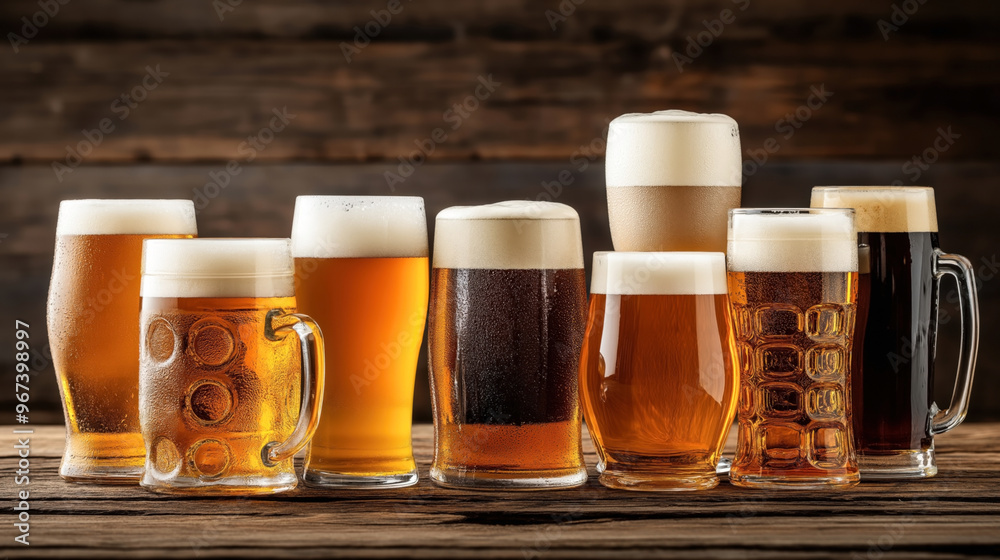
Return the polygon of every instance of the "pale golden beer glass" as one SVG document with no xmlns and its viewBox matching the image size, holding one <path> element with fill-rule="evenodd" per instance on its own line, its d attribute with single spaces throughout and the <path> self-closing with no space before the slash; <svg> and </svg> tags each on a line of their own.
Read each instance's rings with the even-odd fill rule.
<svg viewBox="0 0 1000 560">
<path fill-rule="evenodd" d="M 435 416 L 435 451 L 430 478 L 440 485 L 464 488 L 525 489 L 579 486 L 588 479 L 582 456 L 577 372 L 586 318 L 586 292 L 579 218 L 573 208 L 557 203 L 514 201 L 482 206 L 448 208 L 437 215 L 432 272 L 429 329 L 430 378 Z"/>
<path fill-rule="evenodd" d="M 716 468 L 735 413 L 739 379 L 727 291 L 725 254 L 719 253 L 679 252 L 671 253 L 599 252 L 594 254 L 589 317 L 580 366 L 580 388 L 585 419 L 601 460 L 600 482 L 610 488 L 657 491 L 707 489 L 717 485 Z"/>
<path fill-rule="evenodd" d="M 317 425 L 323 393 L 324 352 L 322 331 L 310 317 L 296 313 L 292 260 L 289 239 L 196 239 L 188 240 L 150 240 L 145 243 L 143 257 L 139 399 L 141 432 L 147 448 L 142 486 L 156 492 L 237 495 L 276 493 L 296 487 L 292 456 L 307 444 Z"/>
<path fill-rule="evenodd" d="M 738 125 L 732 118 L 721 114 L 702 114 L 676 110 L 670 110 L 644 114 L 623 114 L 610 122 L 605 163 L 609 221 L 615 251 L 702 251 L 725 252 L 727 212 L 741 204 L 742 164 Z"/>
<path fill-rule="evenodd" d="M 67 200 L 60 203 L 53 268 L 48 297 L 47 318 L 49 341 L 66 419 L 66 444 L 60 469 L 62 478 L 80 482 L 139 482 L 145 453 L 139 425 L 138 397 L 140 276 L 142 244 L 148 238 L 193 237 L 197 234 L 193 202 L 187 200 Z"/>
<path fill-rule="evenodd" d="M 729 214 L 728 287 L 736 328 L 737 350 L 741 366 L 737 450 L 729 475 L 731 484 L 747 487 L 844 488 L 858 483 L 859 475 L 851 425 L 851 357 L 858 288 L 858 248 L 854 225 L 854 211 L 847 209 L 735 209 Z"/>
<path fill-rule="evenodd" d="M 419 480 L 410 441 L 416 368 L 427 314 L 429 276 L 427 226 L 422 197 L 299 196 L 296 200 L 292 237 L 298 307 L 324 325 L 328 360 L 325 396 L 320 424 L 308 447 L 303 480 L 309 485 L 365 488 L 410 486 Z"/>
</svg>

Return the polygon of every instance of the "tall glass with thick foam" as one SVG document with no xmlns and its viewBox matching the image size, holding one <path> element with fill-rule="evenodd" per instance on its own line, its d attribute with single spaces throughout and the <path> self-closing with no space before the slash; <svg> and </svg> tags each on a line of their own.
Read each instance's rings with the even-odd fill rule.
<svg viewBox="0 0 1000 560">
<path fill-rule="evenodd" d="M 66 444 L 60 469 L 62 478 L 79 482 L 137 482 L 141 476 L 145 452 L 139 426 L 138 390 L 140 277 L 142 241 L 150 238 L 193 237 L 197 234 L 193 202 L 186 200 L 67 200 L 60 203 L 53 268 L 48 297 L 47 318 L 49 341 L 66 419 Z"/>
<path fill-rule="evenodd" d="M 863 358 L 859 352 L 853 361 L 854 431 L 861 470 L 864 478 L 904 478 L 933 476 L 937 471 L 932 437 L 956 427 L 964 418 L 968 408 L 978 344 L 979 314 L 974 272 L 967 258 L 942 252 L 938 244 L 938 228 L 933 188 L 924 187 L 888 187 L 815 187 L 812 192 L 812 207 L 848 207 L 856 209 L 859 242 L 870 246 L 870 258 L 861 266 L 870 268 L 868 289 L 870 294 L 868 308 L 859 311 L 859 327 L 854 347 L 864 346 Z M 940 283 L 943 275 L 952 275 L 957 279 L 962 331 L 961 353 L 953 398 L 947 409 L 941 412 L 933 401 L 934 371 Z"/>
<path fill-rule="evenodd" d="M 850 365 L 858 289 L 858 249 L 852 209 L 736 209 L 729 214 L 728 287 L 736 328 L 737 350 L 741 367 L 737 450 L 730 474 L 731 484 L 748 487 L 839 488 L 851 486 L 860 480 L 851 430 Z"/>
<path fill-rule="evenodd" d="M 727 211 L 740 206 L 742 177 L 740 141 L 737 123 L 727 115 L 693 113 L 685 111 L 671 110 L 644 114 L 627 114 L 619 116 L 610 123 L 605 164 L 609 218 L 615 251 L 725 251 Z"/>
<path fill-rule="evenodd" d="M 603 465 L 599 481 L 607 487 L 637 490 L 695 490 L 717 486 L 716 468 L 735 413 L 738 381 L 737 362 L 727 294 L 725 254 L 721 253 L 653 253 L 599 252 L 594 254 L 589 317 L 580 366 L 580 388 L 585 419 Z"/>
<path fill-rule="evenodd" d="M 426 319 L 429 281 L 427 227 L 422 197 L 300 196 L 296 200 L 291 242 L 296 268 L 296 293 L 299 309 L 315 318 L 324 328 L 328 360 L 325 398 L 320 424 L 309 446 L 305 463 L 304 482 L 316 486 L 399 487 L 417 483 L 417 474 L 411 443 L 412 406 L 416 367 Z"/>
<path fill-rule="evenodd" d="M 195 239 L 145 241 L 143 256 L 139 396 L 140 424 L 146 447 L 145 471 L 140 485 L 158 492 L 235 495 L 274 493 L 294 488 L 297 481 L 291 457 L 307 444 L 316 427 L 323 393 L 324 353 L 322 331 L 310 317 L 296 313 L 292 260 L 289 239 Z"/>
<path fill-rule="evenodd" d="M 586 318 L 586 293 L 580 227 L 577 212 L 564 204 L 516 201 L 483 206 L 448 208 L 437 215 L 434 247 L 429 322 L 430 377 L 435 417 L 435 452 L 430 478 L 444 486 L 524 489 L 578 486 L 588 478 L 582 457 L 577 372 Z"/>
</svg>

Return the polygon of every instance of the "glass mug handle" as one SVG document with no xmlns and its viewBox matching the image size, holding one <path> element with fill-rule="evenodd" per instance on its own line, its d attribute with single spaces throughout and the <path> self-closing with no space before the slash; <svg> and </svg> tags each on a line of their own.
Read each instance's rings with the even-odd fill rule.
<svg viewBox="0 0 1000 560">
<path fill-rule="evenodd" d="M 977 355 L 979 339 L 979 311 L 977 291 L 974 272 L 970 262 L 963 255 L 947 254 L 935 249 L 933 261 L 933 269 L 938 283 L 944 275 L 952 275 L 956 280 L 959 288 L 961 323 L 961 351 L 958 364 L 958 371 L 950 404 L 946 410 L 942 411 L 933 406 L 929 432 L 932 436 L 946 432 L 958 426 L 964 419 L 967 414 Z"/>
<path fill-rule="evenodd" d="M 266 337 L 270 340 L 281 340 L 290 332 L 294 333 L 299 339 L 301 354 L 302 401 L 296 426 L 289 438 L 282 442 L 269 442 L 262 450 L 262 459 L 264 464 L 270 467 L 293 456 L 308 443 L 317 428 L 324 391 L 325 365 L 324 341 L 321 329 L 313 319 L 303 314 L 285 314 L 278 310 L 268 311 L 265 325 Z M 273 322 L 276 318 L 293 319 L 293 323 L 274 328 Z"/>
</svg>

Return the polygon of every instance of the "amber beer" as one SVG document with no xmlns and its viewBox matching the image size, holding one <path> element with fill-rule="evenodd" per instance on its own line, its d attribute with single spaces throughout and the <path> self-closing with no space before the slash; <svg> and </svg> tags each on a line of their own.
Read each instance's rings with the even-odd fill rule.
<svg viewBox="0 0 1000 560">
<path fill-rule="evenodd" d="M 459 487 L 510 488 L 568 487 L 585 483 L 587 475 L 582 459 L 580 417 L 576 377 L 586 316 L 586 298 L 579 219 L 572 207 L 553 203 L 506 202 L 485 206 L 448 208 L 437 215 L 431 290 L 429 341 L 431 385 L 435 414 L 435 453 L 430 477 L 441 485 Z"/>
<path fill-rule="evenodd" d="M 859 474 L 851 430 L 850 364 L 858 288 L 858 252 L 852 209 L 781 209 L 777 210 L 735 210 L 730 213 L 728 264 L 729 293 L 735 319 L 737 346 L 742 371 L 738 415 L 738 447 L 729 477 L 732 484 L 748 487 L 839 488 L 858 483 Z"/>
<path fill-rule="evenodd" d="M 585 419 L 602 461 L 600 482 L 607 487 L 637 490 L 693 490 L 717 486 L 716 468 L 736 410 L 738 373 L 726 283 L 725 257 L 723 253 L 655 253 L 597 252 L 594 256 L 589 317 L 580 366 L 580 387 Z"/>
<path fill-rule="evenodd" d="M 273 493 L 296 487 L 292 455 L 306 444 L 315 427 L 322 393 L 323 358 L 321 333 L 310 317 L 296 313 L 290 244 L 288 239 L 200 239 L 196 240 L 152 240 L 145 243 L 142 280 L 141 337 L 139 398 L 141 431 L 147 447 L 145 471 L 140 485 L 157 492 L 238 495 Z"/>
<path fill-rule="evenodd" d="M 614 248 L 618 251 L 726 251 L 726 212 L 741 205 L 741 155 L 738 125 L 732 118 L 721 114 L 702 114 L 676 110 L 669 110 L 645 114 L 624 114 L 610 123 L 606 157 L 606 178 L 609 218 Z"/>
<path fill-rule="evenodd" d="M 62 478 L 76 481 L 135 482 L 141 474 L 144 458 L 144 447 L 139 427 L 138 402 L 140 271 L 143 240 L 153 238 L 190 237 L 196 235 L 195 212 L 191 200 L 67 200 L 60 204 L 52 275 L 49 290 L 47 316 L 49 339 L 67 425 L 66 445 L 60 469 Z"/>
<path fill-rule="evenodd" d="M 973 270 L 965 257 L 945 254 L 939 249 L 934 190 L 927 187 L 815 187 L 811 204 L 815 207 L 846 207 L 856 209 L 859 242 L 870 246 L 870 257 L 861 260 L 861 268 L 870 268 L 869 301 L 864 316 L 860 312 L 854 347 L 864 346 L 863 357 L 853 361 L 854 432 L 862 474 L 867 478 L 895 478 L 928 477 L 937 474 L 932 435 L 946 431 L 961 422 L 967 412 L 978 339 L 978 305 Z M 940 275 L 954 274 L 959 282 L 963 340 L 954 402 L 941 413 L 933 402 L 933 395 Z"/>
<path fill-rule="evenodd" d="M 327 382 L 321 422 L 307 452 L 304 481 L 315 486 L 398 487 L 415 484 L 418 478 L 411 445 L 412 408 L 416 367 L 426 319 L 429 281 L 427 227 L 422 197 L 299 196 L 296 201 L 292 235 L 299 308 L 317 319 L 324 328 L 328 359 Z"/>
</svg>

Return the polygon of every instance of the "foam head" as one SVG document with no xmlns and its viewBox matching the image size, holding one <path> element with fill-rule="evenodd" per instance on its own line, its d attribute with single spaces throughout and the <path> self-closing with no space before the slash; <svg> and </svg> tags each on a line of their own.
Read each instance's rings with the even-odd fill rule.
<svg viewBox="0 0 1000 560">
<path fill-rule="evenodd" d="M 82 200 L 65 200 L 60 202 L 56 235 L 102 235 L 125 234 L 167 235 L 197 235 L 194 204 L 191 200 L 169 199 L 84 199 Z"/>
<path fill-rule="evenodd" d="M 423 198 L 417 197 L 368 196 L 298 196 L 296 200 L 292 229 L 292 253 L 295 258 L 427 257 L 428 252 L 427 227 Z"/>
<path fill-rule="evenodd" d="M 742 164 L 738 124 L 731 117 L 721 114 L 706 114 L 675 110 L 620 115 L 610 123 L 606 154 L 606 187 L 685 186 L 736 187 L 742 185 Z"/>
<path fill-rule="evenodd" d="M 592 294 L 639 295 L 694 295 L 727 293 L 725 253 L 717 252 L 594 252 L 591 288 Z"/>
<path fill-rule="evenodd" d="M 578 214 L 570 207 L 560 203 L 525 201 L 508 201 L 489 205 L 446 208 L 437 215 L 433 259 L 433 268 L 508 269 L 583 269 L 582 241 Z"/>
<path fill-rule="evenodd" d="M 815 187 L 812 192 L 811 206 L 815 208 L 854 208 L 856 213 L 855 223 L 858 231 L 886 233 L 899 232 L 938 232 L 934 190 L 928 187 L 861 186 L 855 187 L 829 187 Z"/>
<path fill-rule="evenodd" d="M 221 298 L 242 297 L 294 297 L 293 265 L 289 239 L 221 239 L 201 238 L 197 239 L 149 239 L 144 241 L 141 286 L 141 296 L 146 297 L 167 297 L 184 298 L 207 297 Z"/>
<path fill-rule="evenodd" d="M 730 271 L 751 272 L 853 272 L 858 270 L 858 245 L 852 211 L 843 209 L 793 209 L 749 210 L 744 209 L 730 211 L 728 246 L 728 266 Z"/>
</svg>

